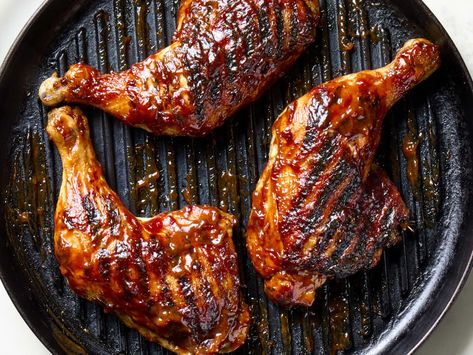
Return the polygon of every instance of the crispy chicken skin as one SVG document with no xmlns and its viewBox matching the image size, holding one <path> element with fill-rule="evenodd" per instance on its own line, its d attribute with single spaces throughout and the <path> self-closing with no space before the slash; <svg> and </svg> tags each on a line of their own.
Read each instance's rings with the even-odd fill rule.
<svg viewBox="0 0 473 355">
<path fill-rule="evenodd" d="M 380 139 L 382 122 L 387 111 L 413 87 L 428 77 L 440 64 L 439 48 L 423 38 L 407 41 L 390 65 L 377 70 L 366 71 L 342 77 L 320 85 L 288 106 L 273 125 L 269 161 L 256 187 L 247 234 L 247 247 L 255 268 L 265 280 L 265 290 L 270 299 L 276 303 L 287 306 L 298 305 L 308 306 L 313 303 L 316 290 L 327 278 L 348 276 L 364 268 L 371 268 L 378 262 L 384 248 L 394 245 L 400 240 L 399 226 L 406 226 L 409 213 L 399 193 L 384 173 L 372 164 Z"/>
<path fill-rule="evenodd" d="M 149 219 L 137 218 L 128 211 L 106 182 L 90 141 L 87 121 L 80 110 L 63 107 L 50 112 L 47 132 L 58 148 L 63 164 L 63 179 L 55 216 L 55 253 L 62 273 L 67 279 L 71 288 L 83 298 L 101 303 L 106 311 L 116 313 L 126 325 L 139 331 L 144 337 L 180 354 L 206 354 L 230 352 L 245 343 L 249 321 L 249 313 L 240 293 L 240 288 L 237 258 L 232 240 L 232 229 L 235 221 L 232 216 L 212 207 L 187 207 L 179 211 L 161 214 Z"/>
<path fill-rule="evenodd" d="M 188 136 L 204 136 L 217 127 L 240 108 L 256 100 L 270 84 L 282 75 L 285 71 L 314 40 L 319 18 L 318 0 L 188 0 L 182 2 L 178 15 L 178 26 L 171 45 L 123 72 L 103 75 L 86 64 L 73 64 L 63 78 L 58 78 L 56 74 L 44 81 L 39 90 L 39 96 L 45 105 L 54 106 L 64 102 L 92 105 L 104 110 L 127 124 L 142 128 L 157 135 Z"/>
</svg>

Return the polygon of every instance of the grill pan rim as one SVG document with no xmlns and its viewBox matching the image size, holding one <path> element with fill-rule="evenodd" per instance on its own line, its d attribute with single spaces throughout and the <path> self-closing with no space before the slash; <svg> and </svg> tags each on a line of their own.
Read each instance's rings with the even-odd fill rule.
<svg viewBox="0 0 473 355">
<path fill-rule="evenodd" d="M 35 319 L 35 315 L 30 313 L 25 306 L 25 302 L 20 300 L 19 293 L 15 289 L 19 287 L 8 281 L 7 270 L 4 262 L 0 262 L 0 278 L 10 298 L 18 311 L 26 323 L 46 348 L 56 354 L 62 353 L 63 349 L 60 348 L 54 338 L 49 334 L 45 334 L 45 329 L 41 327 L 40 320 Z M 29 19 L 20 32 L 11 46 L 0 67 L 0 85 L 3 82 L 11 63 L 24 44 L 25 37 L 36 27 L 40 28 L 45 26 L 43 16 L 49 12 L 54 5 L 62 2 L 59 0 L 45 0 Z M 414 353 L 431 334 L 455 301 L 463 288 L 467 280 L 473 265 L 473 247 L 468 259 L 459 277 L 457 277 L 456 287 L 449 292 L 449 298 L 442 310 L 436 314 L 421 334 L 412 335 L 411 348 L 406 351 L 410 354 Z M 458 65 L 462 76 L 465 80 L 464 84 L 469 88 L 465 92 L 473 98 L 473 82 L 470 74 L 455 44 L 444 27 L 422 0 L 408 0 L 409 5 L 418 8 L 423 13 L 422 16 L 428 18 L 433 24 L 442 34 L 446 40 L 446 45 L 456 65 Z M 4 199 L 0 206 L 0 213 L 4 214 Z M 438 297 L 432 303 L 428 308 L 432 308 L 434 304 L 439 302 Z M 395 1 L 399 8 L 403 9 L 399 1 Z M 85 0 L 78 7 L 84 6 L 88 1 Z M 41 310 L 45 311 L 42 305 Z M 69 1 L 71 4 L 76 2 Z"/>
<path fill-rule="evenodd" d="M 416 352 L 421 346 L 432 334 L 435 329 L 458 298 L 466 283 L 473 267 L 473 247 L 469 257 L 469 259 L 457 285 L 457 286 L 451 294 L 451 296 L 443 310 L 437 315 L 423 336 L 420 336 L 415 344 L 409 352 L 410 355 Z M 456 60 L 461 68 L 462 74 L 466 76 L 466 83 L 469 88 L 468 92 L 473 93 L 473 84 L 472 75 L 468 69 L 455 43 L 442 24 L 437 18 L 426 4 L 421 0 L 410 1 L 423 10 L 436 27 L 438 27 L 446 38 L 449 46 L 453 53 Z"/>
<path fill-rule="evenodd" d="M 4 263 L 0 261 L 0 279 L 5 289 L 7 294 L 18 312 L 31 330 L 35 335 L 48 350 L 55 354 L 59 354 L 59 348 L 51 341 L 51 337 L 43 332 L 35 323 L 37 323 L 37 319 L 28 314 L 26 309 L 21 305 L 16 293 L 11 285 L 7 282 L 6 269 Z M 31 16 L 21 30 L 13 42 L 0 66 L 0 86 L 3 81 L 11 62 L 14 60 L 15 55 L 23 44 L 25 38 L 34 26 L 42 27 L 40 23 L 42 17 L 54 3 L 57 0 L 43 0 L 42 4 L 36 10 Z M 5 199 L 4 198 L 5 192 L 3 188 L 1 192 L 2 200 L 0 207 L 1 219 L 3 220 Z"/>
<path fill-rule="evenodd" d="M 418 337 L 418 339 L 408 353 L 410 355 L 416 352 L 426 340 L 430 337 L 437 326 L 443 319 L 446 314 L 458 298 L 459 295 L 466 283 L 473 267 L 473 248 L 471 249 L 469 259 L 456 287 L 452 293 L 446 305 L 440 313 L 434 317 L 434 321 L 430 325 L 423 335 Z M 443 34 L 447 40 L 448 45 L 452 51 L 455 59 L 461 68 L 462 73 L 466 78 L 466 85 L 467 83 L 469 93 L 473 93 L 473 84 L 472 75 L 469 71 L 456 45 L 442 24 L 437 18 L 426 4 L 421 0 L 411 0 L 410 2 L 419 7 L 434 24 Z"/>
</svg>

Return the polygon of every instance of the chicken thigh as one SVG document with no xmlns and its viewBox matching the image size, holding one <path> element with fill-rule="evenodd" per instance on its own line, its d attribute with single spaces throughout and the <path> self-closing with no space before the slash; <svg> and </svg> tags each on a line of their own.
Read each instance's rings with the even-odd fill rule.
<svg viewBox="0 0 473 355">
<path fill-rule="evenodd" d="M 52 111 L 49 115 L 47 132 L 58 148 L 63 164 L 63 179 L 55 216 L 55 253 L 62 273 L 67 279 L 71 288 L 80 296 L 103 305 L 106 311 L 115 313 L 126 325 L 139 331 L 144 337 L 180 354 L 206 354 L 230 352 L 245 342 L 249 321 L 248 307 L 241 297 L 237 258 L 232 239 L 232 230 L 235 220 L 232 216 L 212 207 L 187 207 L 179 211 L 164 213 L 149 219 L 137 218 L 130 213 L 106 182 L 90 141 L 88 123 L 80 110 L 64 107 Z"/>
<path fill-rule="evenodd" d="M 288 106 L 273 125 L 269 161 L 256 187 L 247 234 L 247 246 L 254 265 L 265 281 L 265 291 L 271 300 L 282 305 L 312 305 L 316 289 L 329 278 L 347 276 L 365 268 L 371 268 L 378 262 L 384 248 L 394 245 L 400 240 L 399 228 L 407 225 L 409 213 L 397 190 L 383 172 L 372 163 L 380 140 L 382 122 L 388 110 L 413 87 L 431 75 L 440 65 L 439 48 L 423 38 L 408 41 L 398 53 L 394 61 L 384 68 L 351 74 L 320 85 Z"/>
<path fill-rule="evenodd" d="M 188 136 L 203 136 L 222 124 L 225 120 L 239 109 L 257 99 L 268 86 L 281 76 L 284 72 L 314 40 L 320 14 L 317 0 L 184 0 L 181 5 L 178 16 L 178 27 L 171 45 L 123 72 L 103 75 L 96 70 L 84 64 L 73 65 L 62 79 L 54 75 L 41 85 L 38 94 L 45 105 L 54 106 L 64 102 L 92 105 L 104 110 L 127 124 L 142 128 L 157 135 Z"/>
</svg>

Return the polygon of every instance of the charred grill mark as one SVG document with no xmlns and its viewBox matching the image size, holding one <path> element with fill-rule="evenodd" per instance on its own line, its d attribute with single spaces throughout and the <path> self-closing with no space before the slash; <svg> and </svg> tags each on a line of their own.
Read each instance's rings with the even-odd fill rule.
<svg viewBox="0 0 473 355">
<path fill-rule="evenodd" d="M 321 195 L 317 201 L 317 206 L 310 214 L 303 225 L 302 232 L 304 236 L 309 237 L 321 223 L 329 207 L 326 206 L 327 202 L 332 198 L 334 198 L 340 194 L 340 189 L 344 189 L 341 193 L 346 192 L 345 198 L 350 198 L 358 185 L 355 176 L 348 163 L 343 159 L 333 172 L 333 173 Z M 326 231 L 323 237 L 318 239 L 316 249 L 319 252 L 325 251 L 326 248 L 331 239 L 330 229 Z M 333 210 L 327 212 L 329 212 L 330 219 L 337 219 L 338 211 Z M 341 187 L 341 185 L 345 185 L 345 187 Z"/>
<path fill-rule="evenodd" d="M 301 154 L 302 152 L 305 156 L 306 155 L 313 151 L 313 147 L 317 144 L 317 140 L 325 138 L 321 132 L 313 126 L 317 125 L 316 124 L 315 120 L 310 115 L 309 117 L 306 129 L 306 134 L 304 138 L 304 141 L 301 148 Z M 332 144 L 332 146 L 334 145 L 336 144 Z"/>
<path fill-rule="evenodd" d="M 191 276 L 193 276 L 194 281 L 193 282 L 195 288 L 198 292 L 198 297 L 197 302 L 199 310 L 205 310 L 205 321 L 201 321 L 200 324 L 203 334 L 208 335 L 214 328 L 217 324 L 219 317 L 219 311 L 217 301 L 220 295 L 213 294 L 211 285 L 210 284 L 210 280 L 207 279 L 204 274 L 196 274 L 192 273 Z"/>
<path fill-rule="evenodd" d="M 194 114 L 191 119 L 195 119 L 202 123 L 205 114 L 204 105 L 204 97 L 203 86 L 207 79 L 205 76 L 205 71 L 200 71 L 198 64 L 199 58 L 202 53 L 202 44 L 198 41 L 191 45 L 184 45 L 183 49 L 178 51 L 180 56 L 186 69 L 192 96 L 191 97 L 191 104 L 194 110 Z"/>
<path fill-rule="evenodd" d="M 336 275 L 340 272 L 338 267 L 343 264 L 342 257 L 347 250 L 351 246 L 355 243 L 355 245 L 359 245 L 362 243 L 356 243 L 359 239 L 358 235 L 353 230 L 349 228 L 347 229 L 342 227 L 340 233 L 343 237 L 332 255 L 324 260 L 325 262 L 323 266 L 323 272 L 328 275 Z"/>
<path fill-rule="evenodd" d="M 402 217 L 402 211 L 392 204 L 398 198 L 390 190 L 390 196 L 384 195 L 380 199 L 369 187 L 360 198 L 350 217 L 351 221 L 347 225 L 347 233 L 356 235 L 357 239 L 351 251 L 346 248 L 337 251 L 337 257 L 331 260 L 331 272 L 337 275 L 344 276 L 351 274 L 361 269 L 366 268 L 371 266 L 378 251 L 391 245 L 391 239 L 395 233 L 394 229 Z"/>
<path fill-rule="evenodd" d="M 335 213 L 351 207 L 351 204 L 348 202 L 351 200 L 353 201 L 357 196 L 357 192 L 359 192 L 361 188 L 361 176 L 355 172 L 350 175 L 350 179 L 349 183 L 345 189 L 342 194 L 338 199 L 336 204 L 333 210 Z"/>
<path fill-rule="evenodd" d="M 134 239 L 136 240 L 124 241 L 117 241 L 113 255 L 115 263 L 114 282 L 118 282 L 123 293 L 123 297 L 126 302 L 132 302 L 137 299 L 149 301 L 149 291 L 148 284 L 149 282 L 145 263 L 143 259 L 141 241 Z"/>
<path fill-rule="evenodd" d="M 226 24 L 232 32 L 231 41 L 236 41 L 233 50 L 237 59 L 237 63 L 245 65 L 241 58 L 250 58 L 248 54 L 248 44 L 251 39 L 251 35 L 254 29 L 251 26 L 252 14 L 249 10 L 249 4 L 245 1 L 234 3 L 229 9 L 225 19 Z M 235 69 L 239 69 L 236 66 Z"/>
<path fill-rule="evenodd" d="M 101 276 L 104 280 L 104 281 L 108 282 L 112 279 L 110 277 L 111 275 L 111 266 L 110 264 L 112 259 L 110 253 L 107 249 L 102 249 L 97 252 L 98 267 L 98 271 Z"/>
<path fill-rule="evenodd" d="M 363 250 L 365 250 L 366 246 L 365 240 L 366 240 L 365 234 L 369 228 L 366 222 L 366 217 L 357 210 L 353 210 L 357 212 L 350 215 L 348 220 L 341 230 L 344 237 L 340 245 L 338 245 L 333 255 L 325 260 L 324 269 L 323 271 L 329 275 L 336 275 L 342 277 L 347 276 L 361 269 L 359 258 L 364 258 Z"/>
<path fill-rule="evenodd" d="M 374 254 L 377 249 L 373 246 L 369 246 L 368 242 L 370 241 L 371 237 L 374 233 L 365 228 L 360 228 L 359 234 L 360 238 L 359 242 L 356 246 L 355 251 L 345 257 L 345 262 L 341 264 L 345 273 L 352 272 L 355 270 L 357 271 L 370 265 L 373 259 Z M 382 234 L 376 234 L 380 240 L 384 239 Z M 369 225 L 368 223 L 367 225 L 362 225 L 367 228 Z"/>
<path fill-rule="evenodd" d="M 299 30 L 300 30 L 298 25 L 300 21 L 299 20 L 299 15 L 296 9 L 290 11 L 290 22 L 289 24 L 290 28 L 288 32 L 289 33 L 288 44 L 288 49 L 291 50 L 297 45 L 297 39 L 299 34 Z M 297 6 L 301 6 L 299 0 Z"/>
<path fill-rule="evenodd" d="M 303 152 L 311 152 L 314 145 L 322 134 L 321 128 L 324 127 L 328 117 L 328 110 L 325 108 L 332 104 L 334 99 L 334 95 L 330 95 L 326 90 L 322 89 L 317 91 L 314 98 L 312 99 L 310 104 L 306 129 L 306 134 L 302 148 Z M 333 142 L 334 145 L 338 144 L 338 141 Z"/>
<path fill-rule="evenodd" d="M 324 275 L 328 274 L 329 265 L 333 260 L 335 256 L 328 254 L 328 246 L 333 243 L 337 244 L 339 242 L 334 240 L 336 238 L 343 238 L 343 222 L 338 218 L 330 218 L 324 226 L 324 232 L 320 235 L 316 236 L 317 241 L 308 255 L 307 266 L 308 269 L 323 273 Z M 338 244 L 334 249 L 338 251 Z"/>
<path fill-rule="evenodd" d="M 97 225 L 100 221 L 100 212 L 97 210 L 93 201 L 89 196 L 84 196 L 82 199 L 82 206 L 90 224 Z"/>
<path fill-rule="evenodd" d="M 116 205 L 110 195 L 105 200 L 106 217 L 106 221 L 107 225 L 110 229 L 110 234 L 115 237 L 119 235 L 120 231 L 121 223 L 121 217 L 119 213 L 117 205 Z"/>
<path fill-rule="evenodd" d="M 339 147 L 337 142 L 329 141 L 325 141 L 323 146 L 321 148 L 317 153 L 317 157 L 315 158 L 315 162 L 310 173 L 309 178 L 305 183 L 302 189 L 300 194 L 295 201 L 294 205 L 301 208 L 304 201 L 308 196 L 312 190 L 315 183 L 323 176 L 328 165 L 334 158 L 334 157 L 339 156 Z"/>
<path fill-rule="evenodd" d="M 301 234 L 301 236 L 298 241 L 299 248 L 301 247 L 300 243 L 309 238 L 314 233 L 317 226 L 323 217 L 326 207 L 325 205 L 333 194 L 336 192 L 339 187 L 349 176 L 348 164 L 342 159 L 337 165 L 331 174 L 331 176 L 327 181 L 326 187 L 322 189 L 320 196 L 317 196 L 317 205 L 312 211 L 304 211 L 305 205 L 296 213 L 292 213 L 294 220 L 288 220 L 287 226 L 292 224 L 292 228 L 296 225 Z M 317 242 L 317 250 L 322 250 L 326 242 L 319 239 Z M 294 230 L 288 229 L 289 234 Z"/>
<path fill-rule="evenodd" d="M 336 204 L 329 210 L 329 214 L 326 218 L 328 227 L 319 239 L 322 243 L 318 246 L 317 251 L 334 260 L 336 260 L 339 254 L 343 252 L 344 248 L 343 247 L 344 241 L 349 241 L 345 228 L 342 228 L 340 235 L 340 239 L 332 255 L 327 254 L 327 245 L 336 234 L 336 231 L 349 223 L 347 220 L 349 215 L 352 214 L 352 207 L 349 201 L 355 201 L 358 199 L 361 188 L 361 177 L 355 173 L 351 173 L 344 182 L 346 185 L 340 196 L 337 196 Z"/>
<path fill-rule="evenodd" d="M 285 39 L 284 22 L 283 13 L 281 9 L 277 4 L 274 8 L 275 20 L 276 21 L 275 26 L 276 33 L 277 39 L 277 46 L 275 56 L 279 59 L 283 55 L 284 47 L 284 37 Z"/>
<path fill-rule="evenodd" d="M 178 282 L 185 300 L 186 302 L 186 306 L 183 310 L 183 316 L 184 324 L 191 330 L 190 334 L 194 339 L 199 340 L 204 334 L 201 324 L 199 314 L 199 310 L 197 306 L 197 297 L 193 291 L 190 281 L 187 277 L 183 276 L 184 277 L 179 278 Z"/>
<path fill-rule="evenodd" d="M 210 78 L 209 83 L 209 88 L 207 92 L 209 96 L 208 101 L 209 105 L 211 105 L 221 100 L 223 92 L 222 87 L 222 83 L 221 79 L 223 75 L 221 77 L 220 73 L 216 72 L 215 71 Z M 199 115 L 201 114 L 199 111 Z"/>
<path fill-rule="evenodd" d="M 364 242 L 366 239 L 366 224 L 363 217 L 360 217 L 361 222 L 355 225 L 355 222 L 351 221 L 352 224 L 343 230 L 347 237 L 344 243 L 338 248 L 334 257 L 327 259 L 325 267 L 327 274 L 330 275 L 340 277 L 345 277 L 362 269 L 362 264 L 367 258 L 368 251 L 363 251 L 367 244 Z"/>
<path fill-rule="evenodd" d="M 128 244 L 121 241 L 116 243 L 113 255 L 114 255 L 115 267 L 115 278 L 116 282 L 120 284 L 120 290 L 123 294 L 124 300 L 128 302 L 132 300 L 133 296 L 133 292 L 130 288 L 128 277 L 128 273 L 129 265 L 128 261 L 130 257 L 129 252 L 129 248 Z"/>
<path fill-rule="evenodd" d="M 270 39 L 271 37 L 271 48 L 270 46 L 271 51 L 266 54 L 275 59 L 279 58 L 281 48 L 280 44 L 282 44 L 282 39 L 280 38 L 280 34 L 278 30 L 278 20 L 282 25 L 281 12 L 278 5 L 272 2 L 268 6 L 267 12 L 269 24 L 269 29 L 271 34 Z"/>
<path fill-rule="evenodd" d="M 208 259 L 206 255 L 203 250 L 200 248 L 196 251 L 197 255 L 198 264 L 201 270 L 202 275 L 205 275 L 205 279 L 209 288 L 211 289 L 211 294 L 213 294 L 215 298 L 219 298 L 221 293 L 220 282 L 223 280 L 219 280 L 215 270 L 213 269 L 220 263 L 215 260 L 212 264 Z M 222 267 L 226 267 L 223 264 Z"/>
<path fill-rule="evenodd" d="M 260 34 L 259 19 L 257 15 L 257 9 L 255 4 L 252 0 L 246 3 L 248 8 L 246 13 L 243 17 L 238 19 L 240 24 L 238 26 L 244 36 L 245 40 L 245 53 L 246 57 L 250 58 L 259 54 L 254 51 L 259 48 L 261 40 Z"/>
<path fill-rule="evenodd" d="M 92 198 L 88 196 L 83 196 L 82 201 L 82 207 L 85 213 L 87 218 L 88 224 L 93 235 L 97 237 L 97 234 L 100 230 L 102 226 L 101 224 L 102 218 L 101 214 L 99 210 L 96 206 Z"/>
<path fill-rule="evenodd" d="M 184 47 L 182 55 L 184 65 L 185 65 L 188 78 L 192 95 L 192 99 L 191 104 L 195 112 L 192 118 L 202 123 L 205 114 L 204 101 L 204 84 L 209 80 L 206 77 L 206 73 L 204 70 L 200 70 L 198 63 L 202 55 L 203 51 L 201 43 L 197 40 L 192 46 Z"/>
<path fill-rule="evenodd" d="M 163 273 L 161 281 L 162 283 L 162 287 L 160 297 L 160 302 L 166 307 L 167 307 L 171 308 L 176 306 L 176 304 L 173 298 L 173 295 L 171 287 L 165 279 L 164 275 Z"/>
<path fill-rule="evenodd" d="M 261 35 L 264 55 L 269 56 L 274 53 L 273 44 L 271 25 L 269 21 L 268 8 L 267 0 L 259 0 L 263 2 L 260 6 L 258 12 L 258 17 L 257 15 Z"/>
<path fill-rule="evenodd" d="M 226 38 L 225 59 L 225 69 L 224 73 L 228 74 L 226 78 L 222 77 L 218 79 L 223 80 L 228 80 L 228 83 L 233 83 L 236 79 L 236 74 L 239 68 L 239 63 L 240 61 L 238 57 L 239 41 L 242 36 L 240 32 L 231 24 L 225 22 L 225 29 L 231 32 L 231 36 Z M 240 93 L 235 90 L 229 90 L 228 94 L 231 98 L 229 103 L 234 104 L 239 98 L 235 96 Z"/>
<path fill-rule="evenodd" d="M 333 265 L 334 272 L 339 273 L 342 275 L 347 275 L 357 271 L 370 264 L 372 260 L 372 257 L 374 252 L 373 248 L 369 248 L 368 243 L 370 239 L 371 235 L 377 235 L 381 240 L 383 236 L 376 231 L 374 231 L 375 227 L 370 219 L 371 215 L 375 212 L 371 210 L 366 210 L 364 211 L 357 208 L 358 216 L 353 215 L 351 228 L 356 234 L 358 239 L 353 249 L 350 253 L 346 253 L 340 261 L 339 265 Z M 361 197 L 362 201 L 365 197 Z"/>
<path fill-rule="evenodd" d="M 330 186 L 326 190 L 334 191 L 329 183 L 332 181 L 341 183 L 345 177 L 337 173 L 346 163 L 339 151 L 340 147 L 332 141 L 322 146 L 322 148 L 316 153 L 321 155 L 316 158 L 308 179 L 304 183 L 299 194 L 294 198 L 293 207 L 287 215 L 283 216 L 281 223 L 281 232 L 283 235 L 292 234 L 295 221 L 299 227 L 302 226 L 302 234 L 306 236 L 311 233 L 307 228 L 311 224 L 310 220 L 315 212 L 315 210 L 308 216 L 306 211 L 307 199 L 312 193 L 317 182 L 325 176 L 331 175 L 326 179 L 335 178 L 338 180 L 328 180 L 326 186 Z M 328 199 L 329 196 L 326 192 L 317 198 L 317 209 L 323 208 L 325 203 L 324 199 Z M 334 165 L 336 170 L 329 172 L 330 164 Z M 325 142 L 320 143 L 324 144 Z"/>
<path fill-rule="evenodd" d="M 148 301 L 149 301 L 150 292 L 149 287 L 149 278 L 146 263 L 143 256 L 143 246 L 141 238 L 136 238 L 133 243 L 132 252 L 132 260 L 135 262 L 137 270 L 139 274 L 137 281 L 133 280 L 137 285 L 137 290 L 142 297 Z"/>
</svg>

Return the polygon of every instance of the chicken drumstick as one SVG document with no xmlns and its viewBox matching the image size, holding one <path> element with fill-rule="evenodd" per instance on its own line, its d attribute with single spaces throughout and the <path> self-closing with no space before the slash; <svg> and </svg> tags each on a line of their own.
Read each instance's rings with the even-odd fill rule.
<svg viewBox="0 0 473 355">
<path fill-rule="evenodd" d="M 247 234 L 247 246 L 256 269 L 265 279 L 265 292 L 274 302 L 284 305 L 312 305 L 316 289 L 331 277 L 343 277 L 377 264 L 383 250 L 399 241 L 398 227 L 407 223 L 409 213 L 399 193 L 382 171 L 373 166 L 373 161 L 380 139 L 382 122 L 387 111 L 405 94 L 440 66 L 439 48 L 423 38 L 407 42 L 390 65 L 377 70 L 366 71 L 342 77 L 320 85 L 288 106 L 273 125 L 269 161 L 256 187 Z"/>
<path fill-rule="evenodd" d="M 267 87 L 279 77 L 315 39 L 315 33 L 319 18 L 318 0 L 184 0 L 181 5 L 178 16 L 178 27 L 171 45 L 123 72 L 102 75 L 96 70 L 84 64 L 73 65 L 62 79 L 54 75 L 41 85 L 38 94 L 45 105 L 54 106 L 63 102 L 89 104 L 104 110 L 127 124 L 141 128 L 158 135 L 189 136 L 203 136 L 222 124 L 230 116 L 242 107 L 257 99 Z"/>
<path fill-rule="evenodd" d="M 106 182 L 90 141 L 87 120 L 79 109 L 64 107 L 51 111 L 47 131 L 59 150 L 63 164 L 63 179 L 55 216 L 55 253 L 62 273 L 67 279 L 71 288 L 83 298 L 101 303 L 107 312 L 115 312 L 127 326 L 138 330 L 144 337 L 180 354 L 207 354 L 232 351 L 244 343 L 248 329 L 249 313 L 240 293 L 240 288 L 237 258 L 232 240 L 232 228 L 235 222 L 232 216 L 211 207 L 188 207 L 179 211 L 161 214 L 149 219 L 137 218 L 128 211 Z"/>
</svg>

